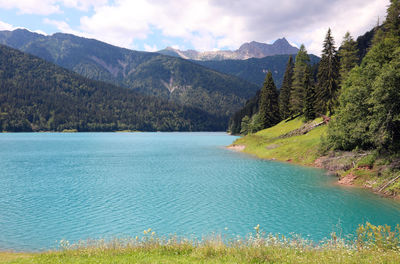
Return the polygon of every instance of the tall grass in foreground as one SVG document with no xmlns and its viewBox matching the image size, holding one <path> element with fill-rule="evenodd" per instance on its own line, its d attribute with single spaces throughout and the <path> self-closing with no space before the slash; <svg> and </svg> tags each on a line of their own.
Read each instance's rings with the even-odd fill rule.
<svg viewBox="0 0 400 264">
<path fill-rule="evenodd" d="M 115 239 L 109 241 L 101 240 L 94 240 L 81 241 L 75 244 L 70 244 L 66 241 L 60 241 L 60 250 L 27 255 L 25 253 L 19 257 L 17 252 L 14 259 L 9 256 L 3 262 L 0 254 L 0 263 L 400 263 L 400 227 L 392 228 L 388 226 L 377 226 L 367 223 L 358 228 L 356 236 L 352 239 L 343 239 L 332 233 L 331 238 L 317 243 L 295 236 L 288 238 L 281 235 L 267 235 L 262 232 L 259 226 L 255 227 L 255 233 L 244 238 L 239 237 L 226 241 L 221 235 L 201 240 L 180 238 L 176 236 L 160 238 L 151 230 L 145 230 L 143 237 Z"/>
</svg>

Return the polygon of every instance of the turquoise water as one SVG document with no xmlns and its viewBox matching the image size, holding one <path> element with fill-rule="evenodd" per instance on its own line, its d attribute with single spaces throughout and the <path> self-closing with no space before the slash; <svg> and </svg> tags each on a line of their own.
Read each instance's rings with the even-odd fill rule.
<svg viewBox="0 0 400 264">
<path fill-rule="evenodd" d="M 318 240 L 328 236 L 333 231 L 349 234 L 361 223 L 369 221 L 375 224 L 396 224 L 400 222 L 400 204 L 359 189 L 342 187 L 334 185 L 335 178 L 326 175 L 320 170 L 276 162 L 261 160 L 223 148 L 236 138 L 222 133 L 22 133 L 18 134 L 0 134 L 0 249 L 27 250 L 41 250 L 55 247 L 61 238 L 73 241 L 89 238 L 110 238 L 118 236 L 134 236 L 142 234 L 144 229 L 151 228 L 161 235 L 174 234 L 199 237 L 213 232 L 246 236 L 258 223 L 265 232 L 286 234 L 295 233 Z"/>
</svg>

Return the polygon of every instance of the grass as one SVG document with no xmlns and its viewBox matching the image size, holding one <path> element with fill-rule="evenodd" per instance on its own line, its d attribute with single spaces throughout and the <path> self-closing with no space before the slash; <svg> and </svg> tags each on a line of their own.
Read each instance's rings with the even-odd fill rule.
<svg viewBox="0 0 400 264">
<path fill-rule="evenodd" d="M 386 226 L 375 226 L 368 223 L 359 227 L 356 240 L 348 241 L 338 238 L 333 234 L 331 239 L 323 241 L 317 244 L 302 239 L 296 236 L 290 239 L 280 236 L 265 235 L 260 233 L 258 228 L 256 235 L 251 235 L 245 239 L 238 238 L 224 243 L 220 236 L 202 241 L 180 239 L 173 237 L 166 239 L 157 238 L 154 234 L 142 238 L 120 239 L 109 241 L 89 241 L 75 245 L 68 245 L 65 241 L 61 250 L 38 253 L 16 253 L 0 252 L 0 263 L 41 263 L 45 264 L 50 263 L 144 263 L 375 263 L 400 263 L 400 244 L 399 227 L 393 230 Z"/>
<path fill-rule="evenodd" d="M 240 138 L 234 142 L 234 145 L 245 145 L 246 147 L 243 152 L 255 155 L 260 158 L 269 159 L 273 159 L 283 161 L 290 161 L 297 164 L 306 165 L 311 165 L 319 155 L 319 149 L 321 141 L 321 138 L 325 133 L 328 127 L 324 126 L 320 126 L 303 135 L 296 135 L 291 137 L 281 138 L 284 135 L 292 131 L 300 128 L 304 124 L 300 117 L 290 121 L 283 121 L 275 126 L 244 137 Z M 321 119 L 317 119 L 312 122 L 317 123 L 321 121 Z"/>
</svg>

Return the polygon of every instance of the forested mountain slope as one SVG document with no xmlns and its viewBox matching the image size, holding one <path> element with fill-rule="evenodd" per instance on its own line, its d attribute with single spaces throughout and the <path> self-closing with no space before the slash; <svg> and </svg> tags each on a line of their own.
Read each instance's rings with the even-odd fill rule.
<svg viewBox="0 0 400 264">
<path fill-rule="evenodd" d="M 7 45 L 20 50 L 37 56 L 89 78 L 108 82 L 135 90 L 143 94 L 152 95 L 174 102 L 199 108 L 214 115 L 218 115 L 226 119 L 241 107 L 247 99 L 254 95 L 259 88 L 253 84 L 236 77 L 217 72 L 183 59 L 153 53 L 134 51 L 114 46 L 92 39 L 88 39 L 68 34 L 59 33 L 49 36 L 42 35 L 21 29 L 11 31 L 0 31 L 0 43 Z"/>
<path fill-rule="evenodd" d="M 215 116 L 196 108 L 175 104 L 162 99 L 139 94 L 135 91 L 119 87 L 103 82 L 90 80 L 39 58 L 29 55 L 8 47 L 0 45 L 0 131 L 61 131 L 65 130 L 92 131 L 138 130 L 147 131 L 213 131 L 226 129 L 224 118 Z"/>
</svg>

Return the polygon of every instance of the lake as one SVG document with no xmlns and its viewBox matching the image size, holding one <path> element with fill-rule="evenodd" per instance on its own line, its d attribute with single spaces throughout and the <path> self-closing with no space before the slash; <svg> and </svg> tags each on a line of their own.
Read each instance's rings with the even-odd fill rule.
<svg viewBox="0 0 400 264">
<path fill-rule="evenodd" d="M 365 190 L 334 185 L 336 178 L 325 174 L 322 170 L 263 160 L 229 150 L 223 147 L 232 143 L 236 137 L 220 133 L 11 133 L 0 135 L 0 250 L 43 250 L 56 247 L 59 240 L 66 239 L 72 242 L 79 240 L 141 235 L 145 229 L 152 228 L 159 235 L 175 234 L 187 237 L 208 235 L 214 232 L 229 236 L 238 235 L 243 236 L 254 231 L 253 227 L 259 224 L 263 231 L 287 235 L 295 233 L 314 240 L 319 240 L 329 236 L 332 231 L 345 235 L 354 232 L 358 225 L 367 221 L 377 224 L 400 224 L 400 203 L 377 196 Z"/>
</svg>

